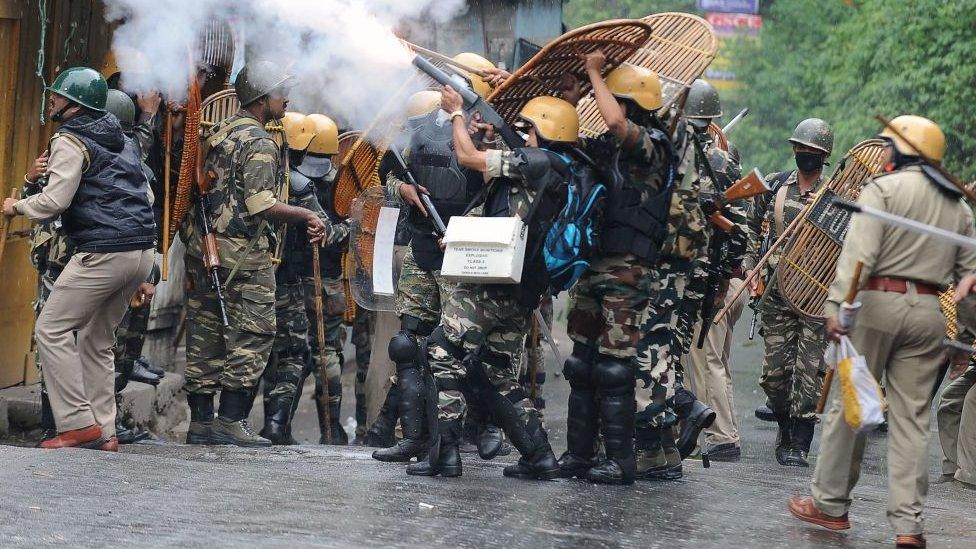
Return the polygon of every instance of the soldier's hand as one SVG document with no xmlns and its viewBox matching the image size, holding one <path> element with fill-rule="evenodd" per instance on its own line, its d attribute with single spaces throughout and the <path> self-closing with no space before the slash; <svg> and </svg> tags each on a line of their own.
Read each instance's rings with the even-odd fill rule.
<svg viewBox="0 0 976 549">
<path fill-rule="evenodd" d="M 162 99 L 161 94 L 157 91 L 154 90 L 137 96 L 137 104 L 141 112 L 154 115 L 158 112 Z"/>
<path fill-rule="evenodd" d="M 310 212 L 306 220 L 308 234 L 310 241 L 313 245 L 325 245 L 326 227 L 322 219 L 314 213 Z"/>
<path fill-rule="evenodd" d="M 399 190 L 399 194 L 404 200 L 406 202 L 411 205 L 419 211 L 427 218 L 428 214 L 419 196 L 418 190 L 413 184 L 401 184 Z M 419 191 L 425 194 L 429 194 L 426 188 L 418 185 Z"/>
<path fill-rule="evenodd" d="M 49 153 L 46 149 L 35 161 L 26 175 L 26 179 L 32 182 L 35 182 L 48 173 L 48 157 Z"/>
<path fill-rule="evenodd" d="M 493 141 L 495 134 L 495 127 L 491 124 L 482 121 L 481 113 L 474 113 L 469 121 L 468 130 L 469 134 L 473 136 L 483 132 L 482 141 Z"/>
<path fill-rule="evenodd" d="M 568 72 L 563 74 L 560 80 L 558 90 L 562 98 L 574 106 L 577 105 L 582 96 L 581 83 L 577 76 Z"/>
<path fill-rule="evenodd" d="M 509 78 L 511 77 L 511 73 L 503 69 L 495 67 L 482 70 L 486 74 L 483 78 L 492 88 L 496 88 L 505 82 Z"/>
<path fill-rule="evenodd" d="M 450 86 L 448 85 L 442 88 L 442 96 L 441 101 L 442 109 L 449 114 L 462 109 L 463 107 L 463 99 L 459 93 Z"/>
<path fill-rule="evenodd" d="M 964 277 L 957 286 L 954 295 L 954 300 L 957 304 L 960 302 L 973 292 L 973 288 L 976 287 L 976 273 L 972 273 Z"/>
<path fill-rule="evenodd" d="M 140 308 L 150 303 L 154 295 L 156 289 L 154 285 L 147 282 L 145 282 L 140 284 L 136 292 L 130 301 L 130 305 L 134 308 Z"/>
<path fill-rule="evenodd" d="M 753 276 L 753 270 L 746 270 L 746 277 L 749 281 L 749 288 L 752 295 L 757 295 L 759 288 L 759 276 Z"/>
<path fill-rule="evenodd" d="M 826 322 L 826 331 L 827 335 L 831 340 L 839 342 L 841 336 L 845 336 L 849 334 L 849 330 L 843 327 L 836 316 L 828 318 Z"/>
<path fill-rule="evenodd" d="M 14 205 L 17 201 L 17 199 L 7 197 L 4 199 L 3 208 L 3 214 L 8 217 L 14 217 L 18 214 L 14 208 Z"/>
<path fill-rule="evenodd" d="M 585 67 L 587 71 L 594 71 L 601 72 L 606 62 L 606 56 L 602 50 L 597 50 L 595 51 L 584 55 L 583 58 L 585 62 Z"/>
</svg>

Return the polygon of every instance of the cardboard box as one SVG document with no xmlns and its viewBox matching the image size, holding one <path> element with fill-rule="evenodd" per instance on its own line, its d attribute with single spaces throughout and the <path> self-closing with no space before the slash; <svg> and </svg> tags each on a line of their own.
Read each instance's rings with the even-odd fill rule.
<svg viewBox="0 0 976 549">
<path fill-rule="evenodd" d="M 446 279 L 458 282 L 504 284 L 518 284 L 521 279 L 526 244 L 527 228 L 519 217 L 470 217 L 454 216 L 450 220 L 444 239 L 446 249 L 441 273 Z"/>
</svg>

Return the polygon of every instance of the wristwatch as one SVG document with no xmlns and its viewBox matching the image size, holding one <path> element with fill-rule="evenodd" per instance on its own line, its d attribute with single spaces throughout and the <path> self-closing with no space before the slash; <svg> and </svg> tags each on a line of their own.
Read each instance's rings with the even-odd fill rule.
<svg viewBox="0 0 976 549">
<path fill-rule="evenodd" d="M 456 117 L 464 117 L 464 112 L 461 110 L 457 110 L 450 113 L 450 118 L 452 122 Z"/>
</svg>

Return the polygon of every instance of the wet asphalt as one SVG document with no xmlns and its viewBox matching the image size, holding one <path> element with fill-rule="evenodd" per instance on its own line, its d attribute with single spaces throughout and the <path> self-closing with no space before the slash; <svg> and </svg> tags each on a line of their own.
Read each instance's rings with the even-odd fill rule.
<svg viewBox="0 0 976 549">
<path fill-rule="evenodd" d="M 516 456 L 485 462 L 466 454 L 461 479 L 420 478 L 404 475 L 403 465 L 374 462 L 365 447 L 320 447 L 313 404 L 306 399 L 299 410 L 295 429 L 302 446 L 257 450 L 160 444 L 127 446 L 118 455 L 84 450 L 46 451 L 8 446 L 0 446 L 0 547 L 534 547 L 892 547 L 893 535 L 885 518 L 884 434 L 872 434 L 851 514 L 852 530 L 836 533 L 795 521 L 784 506 L 791 494 L 806 493 L 812 469 L 781 468 L 771 456 L 775 426 L 754 419 L 753 410 L 764 398 L 757 384 L 762 346 L 741 336 L 732 351 L 736 409 L 744 454 L 740 463 L 713 463 L 706 470 L 699 461 L 686 460 L 684 479 L 675 482 L 639 483 L 630 487 L 595 486 L 579 481 L 528 482 L 504 478 L 500 470 Z M 925 513 L 930 547 L 976 548 L 976 492 L 956 483 L 932 484 Z M 550 356 L 544 394 L 547 400 L 546 419 L 557 454 L 564 448 L 567 387 Z M 348 424 L 353 413 L 352 364 L 347 366 L 343 418 Z M 938 480 L 940 451 L 933 426 L 930 448 L 930 479 Z M 557 325 L 556 336 L 565 355 L 570 351 L 563 327 Z M 748 331 L 748 310 L 739 325 L 741 335 Z"/>
</svg>

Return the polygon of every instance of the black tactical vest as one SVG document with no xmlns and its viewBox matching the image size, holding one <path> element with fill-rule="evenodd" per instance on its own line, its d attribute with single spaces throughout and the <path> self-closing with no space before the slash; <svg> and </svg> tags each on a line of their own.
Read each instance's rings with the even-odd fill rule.
<svg viewBox="0 0 976 549">
<path fill-rule="evenodd" d="M 479 174 L 460 168 L 452 146 L 452 127 L 450 123 L 437 124 L 438 110 L 425 117 L 412 134 L 409 146 L 409 159 L 410 169 L 419 184 L 429 190 L 431 200 L 445 224 L 455 215 L 462 215 L 469 204 L 483 186 L 483 181 Z M 443 254 L 436 241 L 431 221 L 415 209 L 411 209 L 409 218 L 413 231 L 411 243 L 414 258 L 420 268 L 429 271 L 441 269 Z"/>
<path fill-rule="evenodd" d="M 80 252 L 118 252 L 154 248 L 156 236 L 155 222 L 148 197 L 148 181 L 134 140 L 125 136 L 116 118 L 107 114 L 92 116 L 87 114 L 70 119 L 61 126 L 58 132 L 72 135 L 83 143 L 89 155 L 89 162 L 70 206 L 62 215 L 63 228 Z"/>
</svg>

